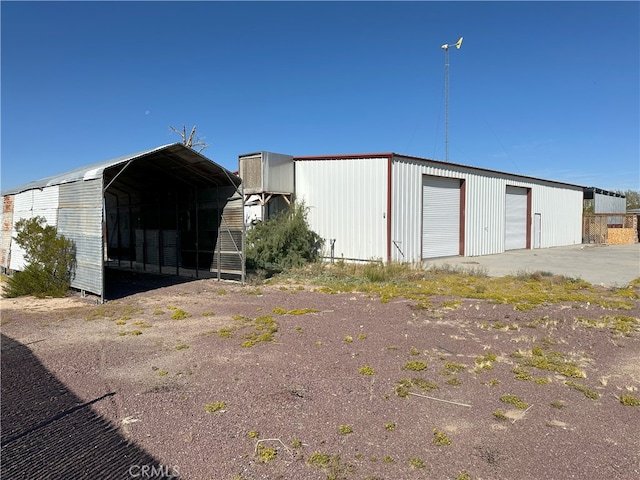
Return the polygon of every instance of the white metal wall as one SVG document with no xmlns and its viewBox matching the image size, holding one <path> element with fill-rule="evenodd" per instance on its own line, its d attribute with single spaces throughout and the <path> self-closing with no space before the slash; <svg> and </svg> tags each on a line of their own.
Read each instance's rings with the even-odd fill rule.
<svg viewBox="0 0 640 480">
<path fill-rule="evenodd" d="M 59 186 L 52 186 L 41 189 L 34 189 L 19 193 L 15 195 L 14 205 L 13 226 L 12 232 L 14 237 L 16 231 L 14 226 L 19 220 L 33 218 L 37 216 L 44 217 L 47 225 L 57 227 L 57 215 Z M 9 268 L 13 270 L 23 270 L 25 266 L 24 254 L 24 250 L 18 246 L 14 239 L 11 242 L 10 263 Z"/>
<path fill-rule="evenodd" d="M 309 209 L 308 219 L 310 228 L 325 239 L 325 255 L 329 255 L 330 239 L 336 239 L 334 254 L 336 258 L 364 260 L 381 259 L 386 261 L 387 229 L 387 180 L 388 158 L 358 158 L 354 159 L 296 160 L 295 166 L 296 200 L 302 200 Z M 420 227 L 418 222 L 417 231 Z"/>
<path fill-rule="evenodd" d="M 421 254 L 421 190 L 422 174 L 465 179 L 465 234 L 464 238 L 465 256 L 472 256 L 503 253 L 505 249 L 505 194 L 507 185 L 532 189 L 532 217 L 536 212 L 541 214 L 541 248 L 581 243 L 582 229 L 581 223 L 583 191 L 581 187 L 556 184 L 552 182 L 481 170 L 460 166 L 396 156 L 393 163 L 392 176 L 392 241 L 402 249 L 392 247 L 392 261 L 420 262 Z"/>
<path fill-rule="evenodd" d="M 532 192 L 532 204 L 531 213 L 533 217 L 538 212 L 541 217 L 541 232 L 540 236 L 541 248 L 578 244 L 582 244 L 582 224 L 583 192 L 548 183 L 543 183 L 539 185 L 531 184 Z"/>
<path fill-rule="evenodd" d="M 421 161 L 400 157 L 394 157 L 392 169 L 392 210 L 391 214 L 392 226 L 392 235 L 391 260 L 402 262 L 417 262 L 421 261 L 422 225 L 421 213 L 422 209 L 422 181 L 423 175 L 461 179 L 463 175 L 450 169 L 443 168 L 438 164 L 427 164 Z"/>
</svg>

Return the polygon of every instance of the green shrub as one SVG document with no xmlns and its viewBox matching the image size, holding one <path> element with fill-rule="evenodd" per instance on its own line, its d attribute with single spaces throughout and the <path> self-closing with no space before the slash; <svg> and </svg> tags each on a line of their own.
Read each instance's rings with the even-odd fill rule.
<svg viewBox="0 0 640 480">
<path fill-rule="evenodd" d="M 15 241 L 24 251 L 25 269 L 8 278 L 7 285 L 4 296 L 10 298 L 27 295 L 42 297 L 46 296 L 61 297 L 65 295 L 69 288 L 75 269 L 76 262 L 75 257 L 76 253 L 74 242 L 57 233 L 57 228 L 47 225 L 44 217 L 34 217 L 29 219 L 20 219 L 15 226 L 16 232 Z"/>
<path fill-rule="evenodd" d="M 302 266 L 320 259 L 320 251 L 323 245 L 323 240 L 319 235 L 310 229 L 307 220 L 308 208 L 302 203 L 291 205 L 288 209 L 278 213 L 264 222 L 260 222 L 248 231 L 246 242 L 246 259 L 248 268 L 257 269 L 263 269 L 275 272 L 280 272 L 288 269 Z"/>
</svg>

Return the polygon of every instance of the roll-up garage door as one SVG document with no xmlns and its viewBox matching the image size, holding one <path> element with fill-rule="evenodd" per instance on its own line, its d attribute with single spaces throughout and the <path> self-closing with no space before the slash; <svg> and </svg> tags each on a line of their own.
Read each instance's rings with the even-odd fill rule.
<svg viewBox="0 0 640 480">
<path fill-rule="evenodd" d="M 429 176 L 424 175 L 423 179 L 422 220 L 422 258 L 429 258 L 459 255 L 460 247 L 460 179 Z"/>
<path fill-rule="evenodd" d="M 505 250 L 523 249 L 527 248 L 527 189 L 518 187 L 506 186 L 505 213 Z"/>
</svg>

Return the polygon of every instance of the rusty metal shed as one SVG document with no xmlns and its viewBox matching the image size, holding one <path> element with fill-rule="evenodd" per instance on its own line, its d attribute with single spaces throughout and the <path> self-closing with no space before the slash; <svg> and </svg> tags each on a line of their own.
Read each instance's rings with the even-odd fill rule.
<svg viewBox="0 0 640 480">
<path fill-rule="evenodd" d="M 12 239 L 14 226 L 19 219 L 43 216 L 49 225 L 56 226 L 59 233 L 75 242 L 77 263 L 71 286 L 79 290 L 93 293 L 105 299 L 105 268 L 109 267 L 198 278 L 230 276 L 244 280 L 243 196 L 239 177 L 194 150 L 178 142 L 110 160 L 89 165 L 3 191 L 2 227 L 0 231 L 0 268 L 5 271 L 24 269 L 24 253 Z"/>
</svg>

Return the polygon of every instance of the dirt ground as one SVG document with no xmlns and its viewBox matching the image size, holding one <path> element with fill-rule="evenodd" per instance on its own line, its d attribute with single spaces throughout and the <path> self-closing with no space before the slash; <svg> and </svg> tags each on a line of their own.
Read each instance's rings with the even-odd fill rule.
<svg viewBox="0 0 640 480">
<path fill-rule="evenodd" d="M 549 304 L 525 312 L 479 300 L 433 297 L 429 308 L 422 308 L 414 300 L 397 298 L 385 303 L 364 293 L 326 294 L 306 285 L 243 286 L 212 280 L 199 280 L 128 295 L 103 305 L 76 295 L 64 299 L 2 298 L 2 475 L 14 479 L 62 478 L 298 479 L 627 479 L 640 478 L 640 407 L 622 405 L 624 394 L 640 396 L 640 332 L 622 335 L 611 328 L 611 319 L 637 323 L 640 309 L 637 300 L 632 310 L 615 310 L 582 303 Z M 537 360 L 567 368 L 575 377 L 525 364 Z"/>
</svg>

